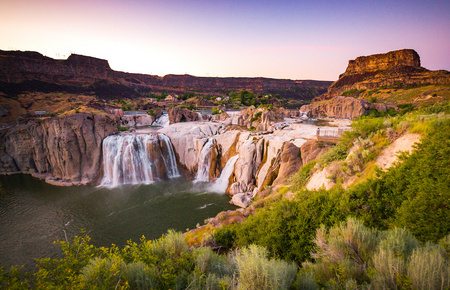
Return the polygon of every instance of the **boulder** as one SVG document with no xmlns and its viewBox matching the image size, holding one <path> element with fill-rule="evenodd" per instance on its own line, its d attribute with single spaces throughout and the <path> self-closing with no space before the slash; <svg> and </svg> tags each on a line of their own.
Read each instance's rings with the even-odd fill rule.
<svg viewBox="0 0 450 290">
<path fill-rule="evenodd" d="M 301 153 L 302 163 L 305 164 L 315 160 L 319 155 L 326 152 L 330 146 L 330 143 L 320 142 L 316 140 L 309 140 L 304 144 L 300 147 Z"/>
<path fill-rule="evenodd" d="M 230 201 L 230 204 L 234 204 L 235 205 L 243 208 L 247 208 L 250 204 L 253 199 L 253 198 L 250 194 L 244 193 L 238 193 L 234 195 Z"/>
<path fill-rule="evenodd" d="M 300 149 L 292 143 L 286 142 L 283 146 L 281 156 L 281 163 L 278 174 L 276 178 L 273 183 L 273 186 L 279 185 L 283 184 L 288 183 L 290 176 L 297 172 L 301 168 L 302 164 L 302 159 L 300 155 Z"/>
<path fill-rule="evenodd" d="M 304 106 L 300 109 L 307 114 L 306 115 L 314 117 L 321 117 L 325 116 L 329 117 L 338 118 L 353 119 L 369 112 L 369 104 L 367 101 L 360 99 L 356 99 L 352 97 L 337 96 L 329 100 L 323 102 L 315 103 L 311 104 L 309 108 Z M 305 110 L 310 109 L 310 112 Z"/>
<path fill-rule="evenodd" d="M 175 107 L 170 109 L 167 111 L 169 118 L 170 125 L 171 124 L 182 122 L 201 121 L 207 121 L 211 119 L 211 116 L 204 114 L 192 111 L 188 109 Z"/>
</svg>

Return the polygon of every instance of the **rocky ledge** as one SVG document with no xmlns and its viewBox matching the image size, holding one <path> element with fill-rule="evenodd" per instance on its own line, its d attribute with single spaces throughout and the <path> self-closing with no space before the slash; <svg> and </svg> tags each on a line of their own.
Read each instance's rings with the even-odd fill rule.
<svg viewBox="0 0 450 290">
<path fill-rule="evenodd" d="M 368 90 L 383 86 L 392 86 L 397 83 L 401 83 L 405 85 L 442 84 L 450 83 L 450 72 L 442 70 L 438 71 L 430 71 L 420 66 L 420 58 L 416 51 L 409 49 L 402 49 L 404 50 L 393 51 L 386 53 L 359 57 L 354 60 L 350 60 L 347 68 L 345 72 L 339 76 L 339 79 L 330 86 L 327 93 L 321 97 L 322 100 L 338 96 L 348 91 L 355 90 Z"/>
<path fill-rule="evenodd" d="M 13 127 L 0 135 L 0 174 L 17 173 L 29 173 L 40 178 L 45 178 L 47 182 L 63 185 L 71 185 L 95 183 L 101 175 L 102 141 L 105 137 L 117 132 L 118 117 L 104 114 L 74 114 L 63 117 L 48 118 Z"/>
<path fill-rule="evenodd" d="M 352 97 L 336 96 L 331 99 L 302 106 L 300 109 L 300 113 L 309 117 L 328 117 L 349 119 L 353 119 L 358 117 L 369 113 L 371 109 L 374 109 L 381 112 L 386 111 L 392 108 L 395 110 L 399 109 L 396 106 L 387 104 L 377 103 L 370 103 L 365 100 L 361 99 L 357 99 Z"/>
</svg>

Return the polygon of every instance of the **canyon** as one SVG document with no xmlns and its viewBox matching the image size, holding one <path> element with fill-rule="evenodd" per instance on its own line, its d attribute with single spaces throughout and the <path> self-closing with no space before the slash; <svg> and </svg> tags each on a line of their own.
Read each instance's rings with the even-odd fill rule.
<svg viewBox="0 0 450 290">
<path fill-rule="evenodd" d="M 302 124 L 302 118 L 291 119 L 296 113 L 288 110 L 278 109 L 269 110 L 251 107 L 250 108 L 217 121 L 211 121 L 207 118 L 203 121 L 177 122 L 169 125 L 168 119 L 171 113 L 162 115 L 156 120 L 153 116 L 143 115 L 149 123 L 164 124 L 164 127 L 133 128 L 124 132 L 118 132 L 119 125 L 123 125 L 125 116 L 120 117 L 109 114 L 74 114 L 62 117 L 48 118 L 13 127 L 7 130 L 2 130 L 0 153 L 0 174 L 27 173 L 57 185 L 82 185 L 91 184 L 112 187 L 128 184 L 150 183 L 183 176 L 196 182 L 209 182 L 218 190 L 229 195 L 235 204 L 245 207 L 261 192 L 274 185 L 287 184 L 289 176 L 301 167 L 308 152 L 301 149 L 304 144 L 315 138 L 317 126 L 309 124 Z M 254 132 L 247 128 L 260 128 Z"/>
</svg>

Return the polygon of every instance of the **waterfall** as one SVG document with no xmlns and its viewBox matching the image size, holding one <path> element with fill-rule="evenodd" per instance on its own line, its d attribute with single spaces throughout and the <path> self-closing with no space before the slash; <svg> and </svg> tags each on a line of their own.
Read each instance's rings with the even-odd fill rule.
<svg viewBox="0 0 450 290">
<path fill-rule="evenodd" d="M 163 141 L 165 144 L 165 148 L 167 148 L 167 154 L 163 154 L 163 158 L 167 172 L 168 177 L 171 178 L 179 177 L 181 176 L 178 169 L 174 152 L 172 144 L 170 140 L 166 135 L 159 133 L 158 135 L 159 139 Z"/>
<path fill-rule="evenodd" d="M 196 176 L 194 180 L 194 182 L 208 182 L 209 180 L 209 175 L 211 159 L 211 152 L 213 145 L 214 141 L 213 138 L 209 138 L 207 142 L 204 145 L 202 149 L 200 154 L 200 158 L 198 164 L 198 168 Z"/>
<path fill-rule="evenodd" d="M 169 119 L 168 114 L 164 113 L 166 114 L 161 115 L 158 119 L 154 121 L 152 125 L 155 126 L 165 127 L 169 126 Z"/>
<path fill-rule="evenodd" d="M 115 135 L 106 137 L 103 141 L 103 163 L 104 175 L 102 180 L 100 186 L 115 187 L 124 184 L 148 184 L 163 178 L 166 174 L 170 179 L 179 175 L 172 146 L 169 139 L 164 134 L 129 134 L 127 135 Z M 161 149 L 160 140 L 164 142 L 165 147 Z M 168 152 L 164 155 L 164 148 Z"/>
<path fill-rule="evenodd" d="M 229 179 L 234 170 L 234 166 L 236 162 L 239 157 L 239 155 L 235 155 L 228 160 L 219 177 L 211 186 L 209 189 L 214 192 L 222 193 L 226 193 L 225 192 L 229 184 Z"/>
</svg>

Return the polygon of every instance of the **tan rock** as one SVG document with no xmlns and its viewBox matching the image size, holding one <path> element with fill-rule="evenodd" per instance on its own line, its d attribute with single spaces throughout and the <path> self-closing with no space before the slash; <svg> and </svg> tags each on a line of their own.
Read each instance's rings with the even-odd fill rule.
<svg viewBox="0 0 450 290">
<path fill-rule="evenodd" d="M 302 166 L 302 159 L 300 155 L 300 149 L 292 143 L 286 142 L 283 146 L 281 156 L 281 163 L 278 174 L 276 178 L 273 183 L 273 186 L 275 186 L 283 184 L 287 184 L 291 175 L 297 172 Z"/>
</svg>

